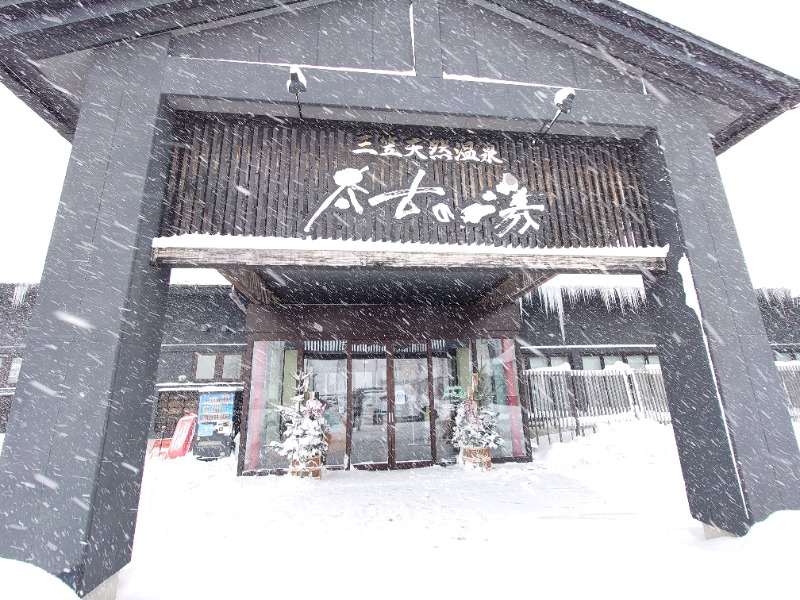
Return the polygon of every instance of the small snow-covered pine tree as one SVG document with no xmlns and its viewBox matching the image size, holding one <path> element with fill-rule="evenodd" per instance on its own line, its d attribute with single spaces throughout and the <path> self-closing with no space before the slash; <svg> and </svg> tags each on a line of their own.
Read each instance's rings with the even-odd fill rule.
<svg viewBox="0 0 800 600">
<path fill-rule="evenodd" d="M 445 395 L 455 407 L 454 427 L 451 441 L 454 448 L 458 450 L 468 447 L 496 448 L 503 444 L 503 440 L 497 432 L 498 414 L 485 406 L 479 406 L 475 399 L 475 394 L 467 394 L 460 386 L 452 386 L 445 389 Z"/>
<path fill-rule="evenodd" d="M 306 467 L 311 459 L 316 456 L 323 456 L 329 447 L 326 439 L 329 429 L 327 422 L 323 416 L 324 407 L 320 401 L 314 398 L 308 389 L 311 372 L 307 371 L 293 375 L 296 381 L 295 392 L 291 405 L 277 405 L 285 426 L 283 436 L 283 441 L 269 444 L 281 455 L 297 463 L 299 467 Z"/>
</svg>

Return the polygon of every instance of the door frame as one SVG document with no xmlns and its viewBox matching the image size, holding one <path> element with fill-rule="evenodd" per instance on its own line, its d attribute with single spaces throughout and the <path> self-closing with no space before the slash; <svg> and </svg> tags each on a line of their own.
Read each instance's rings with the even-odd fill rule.
<svg viewBox="0 0 800 600">
<path fill-rule="evenodd" d="M 390 469 L 416 468 L 436 465 L 436 442 L 434 401 L 433 394 L 432 349 L 432 339 L 404 338 L 387 340 L 387 347 L 391 348 L 392 354 L 391 374 L 392 388 L 391 394 L 392 410 L 392 443 L 390 447 Z M 396 461 L 396 424 L 394 412 L 395 393 L 394 360 L 394 345 L 411 344 L 424 344 L 426 348 L 425 354 L 428 397 L 428 407 L 430 438 L 430 458 L 423 460 Z"/>
<path fill-rule="evenodd" d="M 349 464 L 345 467 L 367 470 L 395 470 L 436 465 L 436 439 L 432 371 L 432 342 L 428 339 L 422 340 L 410 338 L 377 340 L 367 339 L 353 339 L 347 341 L 347 414 L 346 447 Z M 352 366 L 353 361 L 352 348 L 354 344 L 383 345 L 386 361 L 387 413 L 386 417 L 388 453 L 386 463 L 376 463 L 354 464 L 352 460 L 352 436 L 354 421 L 353 371 Z M 430 458 L 425 460 L 398 461 L 396 455 L 396 445 L 397 437 L 395 407 L 395 344 L 425 344 L 426 348 L 425 354 L 427 377 L 429 425 L 430 433 Z"/>
<path fill-rule="evenodd" d="M 346 345 L 347 349 L 347 416 L 346 435 L 347 469 L 376 470 L 394 469 L 394 433 L 393 426 L 394 394 L 393 357 L 391 350 L 393 341 L 389 340 L 359 339 L 347 339 Z M 385 355 L 386 365 L 387 411 L 386 417 L 387 461 L 379 463 L 372 463 L 354 464 L 352 460 L 354 412 L 353 375 L 353 346 L 362 344 L 369 345 L 382 346 Z M 364 418 L 363 411 L 360 418 Z"/>
</svg>

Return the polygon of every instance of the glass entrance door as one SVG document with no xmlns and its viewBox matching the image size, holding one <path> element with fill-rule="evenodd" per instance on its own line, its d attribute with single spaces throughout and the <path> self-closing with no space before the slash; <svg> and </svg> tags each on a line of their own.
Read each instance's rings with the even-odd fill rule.
<svg viewBox="0 0 800 600">
<path fill-rule="evenodd" d="M 389 461 L 388 415 L 389 407 L 389 393 L 386 345 L 382 343 L 351 343 L 351 390 L 352 418 L 349 423 L 351 434 L 351 465 L 388 465 Z"/>
<path fill-rule="evenodd" d="M 346 342 L 338 340 L 305 342 L 305 348 L 303 356 L 304 371 L 312 373 L 309 385 L 310 390 L 315 392 L 325 408 L 323 415 L 329 427 L 328 448 L 325 459 L 326 466 L 344 466 L 346 454 L 347 371 L 347 363 Z"/>
<path fill-rule="evenodd" d="M 274 443 L 282 441 L 284 429 L 278 405 L 291 406 L 298 367 L 313 374 L 309 385 L 325 406 L 324 416 L 331 428 L 326 463 L 330 467 L 375 466 L 381 468 L 452 462 L 456 457 L 452 441 L 456 406 L 451 403 L 448 387 L 459 386 L 465 392 L 471 389 L 476 402 L 498 414 L 498 432 L 505 443 L 492 451 L 492 458 L 504 460 L 530 457 L 523 400 L 518 387 L 516 351 L 513 339 L 488 339 L 433 340 L 420 343 L 329 340 L 323 341 L 255 341 L 253 347 L 250 395 L 246 415 L 246 438 L 243 442 L 245 472 L 259 472 L 285 469 L 289 462 L 275 450 Z"/>
<path fill-rule="evenodd" d="M 397 344 L 393 345 L 392 361 L 393 365 L 393 408 L 390 418 L 394 436 L 390 435 L 393 445 L 391 454 L 394 464 L 405 462 L 428 462 L 432 460 L 431 427 L 430 384 L 428 370 L 428 344 Z"/>
</svg>

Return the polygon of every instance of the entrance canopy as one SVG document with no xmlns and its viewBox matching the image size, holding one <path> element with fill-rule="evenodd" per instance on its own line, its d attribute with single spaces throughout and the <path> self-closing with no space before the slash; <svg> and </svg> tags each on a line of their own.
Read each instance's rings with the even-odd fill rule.
<svg viewBox="0 0 800 600">
<path fill-rule="evenodd" d="M 530 292 L 560 271 L 591 273 L 657 273 L 663 271 L 667 248 L 581 248 L 571 249 L 509 248 L 471 245 L 467 246 L 284 238 L 202 235 L 161 237 L 153 241 L 152 259 L 155 263 L 175 267 L 215 267 L 250 300 L 260 304 L 384 304 L 501 304 Z"/>
<path fill-rule="evenodd" d="M 663 271 L 665 249 L 659 246 L 648 197 L 639 168 L 638 143 L 633 140 L 565 137 L 478 130 L 243 118 L 184 114 L 176 131 L 161 237 L 153 241 L 153 261 L 164 266 L 216 267 L 250 299 L 259 303 L 416 303 L 465 304 L 509 301 L 527 292 L 557 272 L 643 273 Z"/>
</svg>

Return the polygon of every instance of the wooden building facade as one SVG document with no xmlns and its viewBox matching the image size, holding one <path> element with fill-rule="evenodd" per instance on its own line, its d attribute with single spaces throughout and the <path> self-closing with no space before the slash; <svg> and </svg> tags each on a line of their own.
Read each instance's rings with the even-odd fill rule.
<svg viewBox="0 0 800 600">
<path fill-rule="evenodd" d="M 559 272 L 642 274 L 692 514 L 705 524 L 739 534 L 777 510 L 800 507 L 800 455 L 717 170 L 715 155 L 800 101 L 800 82 L 611 0 L 458 1 L 454 0 L 143 1 L 110 3 L 89 1 L 76 8 L 65 2 L 18 2 L 0 6 L 3 81 L 71 140 L 73 150 L 38 298 L 0 466 L 1 555 L 35 562 L 86 594 L 118 571 L 129 558 L 149 417 L 147 400 L 153 387 L 167 299 L 168 267 L 216 267 L 248 300 L 243 471 L 269 469 L 268 432 L 275 431 L 268 408 L 283 396 L 288 373 L 311 362 L 329 374 L 331 409 L 346 422 L 342 467 L 370 447 L 361 464 L 429 463 L 439 457 L 436 384 L 484 370 L 496 405 L 504 408 L 510 460 L 527 458 L 516 339 L 522 323 L 516 300 Z M 375 436 L 359 443 L 355 415 L 370 405 Z M 301 65 L 309 81 L 295 96 L 286 90 L 292 65 Z M 77 418 L 79 426 L 61 436 L 51 435 L 53 414 Z M 27 485 L 31 470 L 59 482 L 46 490 Z M 428 455 L 413 454 L 425 430 Z M 89 510 L 74 504 L 74 497 L 90 498 Z M 75 453 L 94 458 L 75 465 Z M 572 109 L 562 101 L 573 91 Z"/>
</svg>

